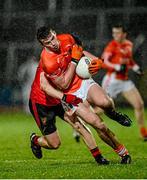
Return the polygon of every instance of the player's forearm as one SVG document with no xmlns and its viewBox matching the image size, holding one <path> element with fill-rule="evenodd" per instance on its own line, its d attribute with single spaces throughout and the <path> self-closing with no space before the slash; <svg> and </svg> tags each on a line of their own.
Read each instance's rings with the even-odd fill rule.
<svg viewBox="0 0 147 180">
<path fill-rule="evenodd" d="M 109 68 L 116 69 L 114 68 L 118 65 L 110 62 L 111 54 L 112 53 L 104 53 L 102 57 L 104 60 L 104 64 L 107 65 L 105 66 Z"/>
<path fill-rule="evenodd" d="M 128 67 L 138 74 L 142 74 L 142 71 L 139 65 L 133 60 L 132 59 L 131 65 Z"/>
<path fill-rule="evenodd" d="M 63 95 L 63 92 L 60 91 L 54 88 L 49 84 L 43 89 L 46 94 L 54 98 L 61 99 L 62 99 Z"/>
<path fill-rule="evenodd" d="M 67 89 L 69 86 L 75 74 L 76 65 L 72 63 L 71 63 L 68 68 L 64 74 L 60 79 L 59 77 L 59 81 L 57 80 L 58 81 L 57 85 L 63 89 Z"/>
<path fill-rule="evenodd" d="M 55 98 L 62 99 L 63 95 L 64 94 L 60 91 L 56 89 L 50 84 L 48 80 L 45 76 L 44 72 L 43 71 L 40 75 L 40 86 L 41 90 L 42 90 L 48 95 Z"/>
<path fill-rule="evenodd" d="M 83 51 L 83 54 L 88 57 L 92 59 L 94 59 L 99 58 L 89 52 L 87 51 Z"/>
</svg>

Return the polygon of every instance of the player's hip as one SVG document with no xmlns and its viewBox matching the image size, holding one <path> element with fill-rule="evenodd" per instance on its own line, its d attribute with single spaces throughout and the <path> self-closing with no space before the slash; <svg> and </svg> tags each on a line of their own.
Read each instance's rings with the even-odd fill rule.
<svg viewBox="0 0 147 180">
<path fill-rule="evenodd" d="M 87 99 L 88 93 L 90 89 L 93 85 L 97 85 L 98 87 L 98 84 L 91 78 L 89 79 L 82 80 L 82 82 L 80 88 L 76 91 L 72 93 L 70 93 L 80 98 L 84 101 Z M 71 114 L 75 112 L 77 108 L 77 107 L 72 105 L 72 106 L 66 103 L 62 103 L 62 105 L 65 110 L 65 111 L 69 111 L 69 114 Z"/>
<path fill-rule="evenodd" d="M 123 92 L 128 91 L 134 88 L 135 87 L 134 83 L 130 80 L 120 80 L 116 78 L 115 74 L 110 74 L 112 75 L 105 75 L 102 81 L 102 88 L 113 98 L 117 97 L 117 95 Z"/>
<path fill-rule="evenodd" d="M 41 104 L 40 104 L 35 101 L 31 99 L 29 101 L 29 105 L 30 111 L 34 118 L 37 124 L 43 135 L 47 135 L 52 133 L 56 131 L 56 127 L 55 122 L 56 116 L 58 116 L 62 119 L 64 119 L 64 116 L 65 112 L 61 104 L 59 104 L 55 106 L 48 106 Z"/>
</svg>

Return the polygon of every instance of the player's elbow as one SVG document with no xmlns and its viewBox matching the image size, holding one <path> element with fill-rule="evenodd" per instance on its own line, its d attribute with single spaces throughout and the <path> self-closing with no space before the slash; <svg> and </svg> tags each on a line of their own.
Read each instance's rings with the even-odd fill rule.
<svg viewBox="0 0 147 180">
<path fill-rule="evenodd" d="M 42 83 L 40 81 L 40 88 L 42 91 L 46 91 L 46 86 Z"/>
</svg>

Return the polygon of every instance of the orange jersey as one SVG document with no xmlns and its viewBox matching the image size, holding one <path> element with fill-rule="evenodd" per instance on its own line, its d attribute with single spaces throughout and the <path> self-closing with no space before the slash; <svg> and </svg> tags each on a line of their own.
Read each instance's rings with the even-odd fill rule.
<svg viewBox="0 0 147 180">
<path fill-rule="evenodd" d="M 107 74 L 110 74 L 114 72 L 116 73 L 116 78 L 119 79 L 124 80 L 128 79 L 128 72 L 129 68 L 133 67 L 136 64 L 133 59 L 132 55 L 132 51 L 133 45 L 131 41 L 127 40 L 126 40 L 122 43 L 120 43 L 114 40 L 112 40 L 106 47 L 104 50 L 103 57 L 106 69 L 107 69 Z M 124 64 L 126 65 L 126 71 L 122 73 L 115 70 L 115 65 L 121 65 Z M 108 57 L 110 58 L 107 58 Z"/>
<path fill-rule="evenodd" d="M 58 60 L 63 63 L 60 64 L 60 69 L 62 69 L 62 73 L 65 72 L 68 67 L 68 66 L 71 62 L 71 49 L 75 42 L 74 38 L 69 34 L 59 34 L 61 35 L 57 35 L 57 38 L 60 42 L 60 51 L 58 52 L 48 51 L 45 47 L 43 50 L 41 54 L 41 59 L 45 58 L 49 60 L 49 61 L 53 61 Z M 82 80 L 75 74 L 69 87 L 67 87 L 69 88 L 63 91 L 66 93 L 72 93 L 76 91 L 81 86 Z M 61 70 L 58 75 L 60 76 L 61 74 Z"/>
<path fill-rule="evenodd" d="M 30 95 L 30 99 L 33 101 L 34 101 L 39 104 L 41 104 L 47 106 L 55 106 L 59 104 L 60 104 L 60 100 L 47 95 L 42 89 L 41 91 L 40 84 L 40 75 L 43 71 L 41 62 L 40 60 L 36 73 L 35 78 L 32 84 Z M 51 85 L 51 82 L 50 83 Z"/>
</svg>

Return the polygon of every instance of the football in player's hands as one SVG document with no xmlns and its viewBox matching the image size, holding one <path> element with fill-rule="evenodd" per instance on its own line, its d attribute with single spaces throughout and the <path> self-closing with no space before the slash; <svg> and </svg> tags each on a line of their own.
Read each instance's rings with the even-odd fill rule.
<svg viewBox="0 0 147 180">
<path fill-rule="evenodd" d="M 89 68 L 90 62 L 91 64 L 91 59 L 85 56 L 83 56 L 78 63 L 77 67 L 76 68 L 76 73 L 79 77 L 83 79 L 87 79 L 91 77 L 91 75 L 88 68 Z"/>
</svg>

